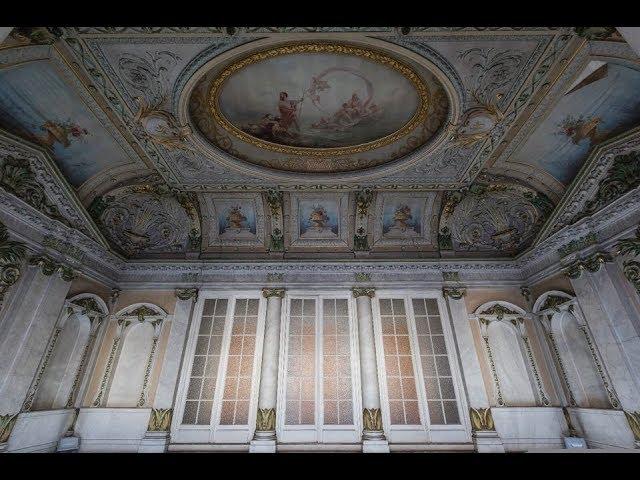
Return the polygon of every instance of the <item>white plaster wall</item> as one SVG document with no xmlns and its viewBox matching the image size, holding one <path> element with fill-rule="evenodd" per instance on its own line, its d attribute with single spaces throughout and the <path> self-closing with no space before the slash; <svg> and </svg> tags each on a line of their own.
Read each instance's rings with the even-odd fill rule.
<svg viewBox="0 0 640 480">
<path fill-rule="evenodd" d="M 84 408 L 80 410 L 75 429 L 76 434 L 80 436 L 80 452 L 137 452 L 142 438 L 147 430 L 151 409 L 147 408 Z"/>
<path fill-rule="evenodd" d="M 563 432 L 567 428 L 561 408 L 555 407 L 492 407 L 492 413 L 496 430 L 503 442 L 505 451 L 524 451 L 541 448 L 564 448 L 563 439 Z"/>
<path fill-rule="evenodd" d="M 617 410 L 570 408 L 569 411 L 574 425 L 587 441 L 587 445 L 591 448 L 625 448 L 634 449 L 634 438 L 623 411 Z"/>
<path fill-rule="evenodd" d="M 132 407 L 136 406 L 141 394 L 144 380 L 145 371 L 152 345 L 154 329 L 149 322 L 141 322 L 134 326 L 126 333 L 122 350 L 119 357 L 112 384 L 108 394 L 107 407 Z"/>
<path fill-rule="evenodd" d="M 20 413 L 8 442 L 7 452 L 55 452 L 58 441 L 70 425 L 73 410 L 68 409 L 64 410 L 52 410 Z"/>
</svg>

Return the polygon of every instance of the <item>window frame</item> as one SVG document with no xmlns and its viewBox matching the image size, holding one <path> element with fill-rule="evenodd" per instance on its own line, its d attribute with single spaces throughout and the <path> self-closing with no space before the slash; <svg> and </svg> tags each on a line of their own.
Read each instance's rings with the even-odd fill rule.
<svg viewBox="0 0 640 480">
<path fill-rule="evenodd" d="M 362 406 L 357 315 L 356 305 L 351 290 L 318 290 L 311 293 L 307 290 L 286 290 L 284 300 L 281 321 L 276 424 L 276 430 L 279 443 L 313 443 L 336 444 L 361 443 L 362 429 Z M 289 325 L 291 303 L 292 299 L 314 299 L 316 306 L 315 339 L 315 357 L 316 361 L 315 378 L 315 425 L 287 425 L 285 417 L 286 405 L 286 395 Z M 324 299 L 346 299 L 348 311 L 352 387 L 353 425 L 324 425 L 323 364 L 323 331 L 322 324 Z"/>
<path fill-rule="evenodd" d="M 234 292 L 210 290 L 200 291 L 193 311 L 184 354 L 171 429 L 171 443 L 230 444 L 248 444 L 253 437 L 256 422 L 266 311 L 266 301 L 260 289 Z M 227 305 L 220 357 L 217 374 L 210 421 L 208 425 L 183 424 L 182 421 L 186 404 L 187 391 L 191 377 L 195 352 L 205 301 L 210 299 L 227 299 Z M 220 425 L 221 410 L 224 393 L 229 352 L 236 301 L 243 299 L 258 299 L 258 309 L 256 326 L 253 368 L 249 406 L 248 425 Z"/>
<path fill-rule="evenodd" d="M 372 302 L 373 321 L 383 426 L 390 443 L 408 443 L 412 444 L 466 442 L 471 441 L 471 435 L 466 394 L 458 358 L 459 358 L 450 315 L 444 298 L 440 290 L 420 289 L 377 289 Z M 400 299 L 404 301 L 418 401 L 418 407 L 421 425 L 392 425 L 390 420 L 389 402 L 380 310 L 380 299 Z M 420 359 L 415 314 L 412 299 L 435 299 L 439 310 L 450 369 L 457 401 L 460 424 L 431 424 L 429 414 L 424 376 Z"/>
</svg>

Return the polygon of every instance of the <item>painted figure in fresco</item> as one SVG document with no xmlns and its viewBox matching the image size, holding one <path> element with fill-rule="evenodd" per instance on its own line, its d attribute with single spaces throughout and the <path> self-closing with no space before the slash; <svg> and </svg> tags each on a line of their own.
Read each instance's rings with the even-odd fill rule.
<svg viewBox="0 0 640 480">
<path fill-rule="evenodd" d="M 283 91 L 284 92 L 280 92 L 279 99 L 278 108 L 280 115 L 279 127 L 288 132 L 289 129 L 292 125 L 297 131 L 301 131 L 297 120 L 297 110 L 298 104 L 304 99 L 296 100 L 288 100 L 288 93 Z"/>
<path fill-rule="evenodd" d="M 561 130 L 557 133 L 571 138 L 573 144 L 577 144 L 581 141 L 588 138 L 592 144 L 598 143 L 603 139 L 603 135 L 598 132 L 598 127 L 602 120 L 598 117 L 583 117 L 582 115 L 577 118 L 570 115 L 557 125 Z"/>
<path fill-rule="evenodd" d="M 65 148 L 69 147 L 73 139 L 80 139 L 89 133 L 87 129 L 73 123 L 70 120 L 66 122 L 59 122 L 47 121 L 42 125 L 41 129 L 45 131 L 44 135 L 38 137 L 39 142 L 44 146 L 53 150 L 55 143 L 59 143 Z"/>
</svg>

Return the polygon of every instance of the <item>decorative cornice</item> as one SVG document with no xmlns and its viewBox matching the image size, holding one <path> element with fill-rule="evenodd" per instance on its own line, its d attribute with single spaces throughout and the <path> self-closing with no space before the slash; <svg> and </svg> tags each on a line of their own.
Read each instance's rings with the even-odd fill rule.
<svg viewBox="0 0 640 480">
<path fill-rule="evenodd" d="M 356 298 L 363 296 L 368 296 L 366 297 L 373 298 L 375 295 L 375 288 L 357 287 L 353 287 L 352 290 L 353 296 Z"/>
<path fill-rule="evenodd" d="M 175 290 L 175 294 L 178 299 L 185 301 L 191 299 L 195 302 L 197 302 L 199 289 L 194 287 L 195 288 L 180 288 Z"/>
<path fill-rule="evenodd" d="M 495 427 L 494 422 L 492 416 L 491 408 L 470 408 L 470 416 L 472 428 L 472 431 L 495 431 Z"/>
<path fill-rule="evenodd" d="M 173 410 L 172 408 L 152 408 L 147 430 L 155 432 L 169 431 L 170 427 Z"/>
<path fill-rule="evenodd" d="M 462 299 L 466 292 L 466 289 L 463 287 L 455 287 L 449 286 L 442 288 L 443 295 L 445 298 L 449 297 L 455 300 L 459 300 Z"/>
<path fill-rule="evenodd" d="M 285 294 L 285 289 L 283 288 L 262 288 L 262 293 L 265 298 L 275 297 L 284 298 Z"/>
</svg>

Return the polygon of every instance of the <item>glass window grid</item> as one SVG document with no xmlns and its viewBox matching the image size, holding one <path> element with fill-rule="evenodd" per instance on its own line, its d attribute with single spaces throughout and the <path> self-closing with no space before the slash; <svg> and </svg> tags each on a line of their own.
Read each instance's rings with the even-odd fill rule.
<svg viewBox="0 0 640 480">
<path fill-rule="evenodd" d="M 412 298 L 412 303 L 423 379 L 430 421 L 431 425 L 460 425 L 460 421 L 453 374 L 446 345 L 445 334 L 437 300 L 432 298 Z"/>
<path fill-rule="evenodd" d="M 390 425 L 421 425 L 416 379 L 409 330 L 408 318 L 405 305 L 404 298 L 380 298 L 379 302 L 387 391 Z"/>
<path fill-rule="evenodd" d="M 259 306 L 259 300 L 255 298 L 251 299 L 236 299 L 231 327 L 229 347 L 227 353 L 227 361 L 224 386 L 219 425 L 248 425 L 256 342 L 256 334 Z"/>
<path fill-rule="evenodd" d="M 222 343 L 227 313 L 228 298 L 205 299 L 194 352 L 189 382 L 187 389 L 182 424 L 187 425 L 210 425 L 212 411 L 222 347 Z"/>
<path fill-rule="evenodd" d="M 316 395 L 316 299 L 302 298 L 292 298 L 289 303 L 288 334 L 286 366 L 286 387 L 285 422 L 286 426 L 297 425 L 315 425 Z"/>
<path fill-rule="evenodd" d="M 322 354 L 323 425 L 353 425 L 353 384 L 351 368 L 351 356 L 349 312 L 347 299 L 332 298 L 323 300 L 322 330 Z"/>
</svg>

